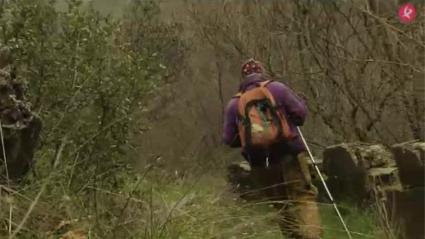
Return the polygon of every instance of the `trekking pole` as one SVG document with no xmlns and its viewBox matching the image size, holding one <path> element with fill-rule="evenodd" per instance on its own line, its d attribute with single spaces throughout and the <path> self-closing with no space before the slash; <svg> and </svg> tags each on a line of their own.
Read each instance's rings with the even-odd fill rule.
<svg viewBox="0 0 425 239">
<path fill-rule="evenodd" d="M 323 177 L 320 171 L 312 154 L 307 144 L 301 131 L 299 127 L 297 127 L 297 129 L 305 146 L 311 160 L 316 171 L 319 176 L 322 183 L 331 202 L 332 203 L 339 218 L 349 238 L 350 239 L 352 239 L 351 235 L 347 227 L 346 223 L 345 223 L 331 194 Z"/>
</svg>

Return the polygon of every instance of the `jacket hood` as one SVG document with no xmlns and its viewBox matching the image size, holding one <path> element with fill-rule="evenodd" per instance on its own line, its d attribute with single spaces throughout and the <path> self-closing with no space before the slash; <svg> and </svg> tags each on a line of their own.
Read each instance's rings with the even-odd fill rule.
<svg viewBox="0 0 425 239">
<path fill-rule="evenodd" d="M 258 83 L 263 81 L 263 78 L 261 74 L 250 74 L 252 75 L 245 76 L 242 81 L 239 88 L 239 92 L 243 92 L 250 89 L 251 88 Z"/>
</svg>

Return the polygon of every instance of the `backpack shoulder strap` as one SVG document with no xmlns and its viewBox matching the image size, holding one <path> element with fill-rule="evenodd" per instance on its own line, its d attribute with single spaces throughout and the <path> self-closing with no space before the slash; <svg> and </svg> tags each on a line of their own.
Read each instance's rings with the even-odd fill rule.
<svg viewBox="0 0 425 239">
<path fill-rule="evenodd" d="M 264 87 L 273 81 L 271 80 L 267 80 L 262 82 L 258 85 L 261 87 Z"/>
<path fill-rule="evenodd" d="M 273 106 L 276 106 L 276 103 L 274 98 L 270 91 L 265 87 L 267 85 L 272 82 L 271 80 L 267 80 L 262 82 L 261 82 L 259 86 L 260 89 L 263 93 L 271 102 Z"/>
<path fill-rule="evenodd" d="M 265 80 L 267 81 L 263 81 L 257 84 L 257 87 L 264 87 L 273 81 L 271 80 Z M 233 96 L 232 98 L 239 98 L 241 97 L 243 93 L 241 92 L 239 92 L 239 93 Z"/>
</svg>

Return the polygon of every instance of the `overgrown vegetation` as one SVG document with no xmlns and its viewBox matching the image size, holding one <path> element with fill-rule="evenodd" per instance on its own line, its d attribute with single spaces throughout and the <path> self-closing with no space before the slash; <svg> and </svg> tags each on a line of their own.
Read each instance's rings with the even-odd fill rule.
<svg viewBox="0 0 425 239">
<path fill-rule="evenodd" d="M 110 191 L 132 187 L 131 175 L 127 151 L 132 150 L 129 141 L 131 133 L 146 122 L 140 115 L 146 108 L 146 97 L 161 85 L 180 63 L 184 46 L 176 38 L 173 26 L 163 25 L 156 18 L 158 10 L 156 4 L 134 2 L 131 11 L 122 19 L 118 20 L 103 16 L 91 8 L 87 11 L 80 8 L 82 1 L 69 1 L 67 11 L 60 12 L 55 9 L 54 1 L 16 1 L 1 3 L 1 46 L 2 54 L 15 69 L 16 73 L 28 81 L 28 94 L 34 110 L 43 119 L 43 132 L 34 167 L 22 192 L 28 197 L 34 196 L 38 192 L 42 194 L 37 205 L 44 204 L 51 205 L 45 213 L 66 213 L 67 219 L 93 214 L 93 221 L 97 226 L 93 235 L 107 235 L 114 230 L 106 225 L 112 225 L 109 205 L 115 207 L 111 198 L 100 197 L 97 188 Z M 15 212 L 11 212 L 13 222 L 20 221 L 20 205 Z M 13 203 L 13 208 L 20 204 Z M 31 228 L 32 223 L 25 223 Z M 124 207 L 118 203 L 117 208 Z"/>
<path fill-rule="evenodd" d="M 309 142 L 315 142 L 320 146 L 346 141 L 380 142 L 388 145 L 423 136 L 423 115 L 424 107 L 421 90 L 424 71 L 424 43 L 423 14 L 418 14 L 417 19 L 407 25 L 399 21 L 395 13 L 399 5 L 395 2 L 365 1 L 345 1 L 331 2 L 309 1 L 261 2 L 250 1 L 246 2 L 214 2 L 203 4 L 188 4 L 190 16 L 188 20 L 195 30 L 199 38 L 213 53 L 213 60 L 222 64 L 213 64 L 208 86 L 221 91 L 225 100 L 230 97 L 236 86 L 239 72 L 232 69 L 239 69 L 240 62 L 251 56 L 263 60 L 271 74 L 289 84 L 308 101 L 310 112 L 310 119 L 307 126 L 312 136 Z M 216 97 L 214 106 L 220 107 L 220 100 Z M 422 9 L 423 3 L 416 2 L 417 9 Z"/>
<path fill-rule="evenodd" d="M 0 58 L 15 68 L 16 74 L 27 80 L 29 101 L 43 122 L 43 132 L 31 172 L 19 188 L 3 187 L 1 194 L 1 237 L 15 236 L 19 238 L 57 238 L 65 232 L 84 235 L 88 238 L 282 238 L 272 218 L 276 212 L 264 204 L 241 202 L 228 190 L 221 170 L 226 163 L 237 158 L 220 150 L 219 130 L 224 101 L 235 91 L 238 82 L 239 64 L 245 57 L 254 56 L 265 60 L 270 71 L 277 76 L 288 76 L 293 79 L 290 83 L 303 92 L 310 105 L 314 122 L 310 121 L 310 141 L 320 146 L 345 140 L 382 141 L 388 144 L 420 135 L 421 130 L 421 104 L 417 94 L 413 94 L 414 74 L 423 72 L 423 26 L 417 23 L 403 30 L 393 17 L 380 15 L 356 3 L 276 2 L 264 4 L 252 2 L 194 4 L 170 23 L 161 22 L 159 4 L 135 0 L 124 15 L 116 18 L 103 15 L 93 9 L 82 9 L 80 0 L 69 0 L 67 10 L 57 11 L 54 1 L 2 1 L 0 7 Z M 386 238 L 384 231 L 371 214 L 343 204 L 344 215 L 356 238 Z M 321 205 L 326 238 L 343 238 L 344 234 L 330 206 Z M 400 109 L 406 117 L 393 123 Z"/>
</svg>

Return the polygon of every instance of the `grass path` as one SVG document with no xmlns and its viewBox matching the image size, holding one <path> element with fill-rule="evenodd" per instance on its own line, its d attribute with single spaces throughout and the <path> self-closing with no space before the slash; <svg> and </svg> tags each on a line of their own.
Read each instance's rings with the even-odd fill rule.
<svg viewBox="0 0 425 239">
<path fill-rule="evenodd" d="M 162 208 L 167 210 L 168 228 L 173 235 L 180 235 L 174 238 L 252 238 L 277 239 L 282 237 L 274 219 L 277 212 L 265 203 L 250 203 L 242 201 L 237 195 L 231 192 L 223 175 L 205 175 L 196 179 L 180 179 L 167 186 L 154 187 L 154 197 L 161 198 L 163 204 Z M 354 238 L 386 238 L 373 222 L 371 216 L 347 204 L 341 204 L 340 209 Z M 332 206 L 327 204 L 320 204 L 324 233 L 323 238 L 328 239 L 332 238 L 339 239 L 347 238 Z"/>
<path fill-rule="evenodd" d="M 88 199 L 87 195 L 66 195 L 58 188 L 48 187 L 24 227 L 19 238 L 58 238 L 49 236 L 54 234 L 58 225 L 68 222 L 65 232 L 74 231 L 83 231 L 87 239 L 129 238 L 164 239 L 237 239 L 249 238 L 260 239 L 281 239 L 282 237 L 275 221 L 277 212 L 266 203 L 245 202 L 235 194 L 227 183 L 225 174 L 217 172 L 202 172 L 196 176 L 169 175 L 155 168 L 148 173 L 143 172 L 138 176 L 132 178 L 127 175 L 123 176 L 126 183 L 124 187 L 109 189 L 104 185 L 97 188 L 87 187 L 86 192 L 97 193 L 96 209 L 89 205 L 94 202 Z M 347 204 L 341 204 L 340 210 L 354 238 L 359 239 L 375 238 L 380 239 L 386 238 L 378 226 L 374 224 L 371 216 Z M 320 210 L 323 221 L 324 239 L 342 239 L 347 238 L 332 206 L 328 204 L 320 204 Z M 14 220 L 19 222 L 27 210 L 36 192 L 35 188 L 27 192 L 21 191 L 30 198 L 28 199 L 14 195 Z"/>
</svg>

